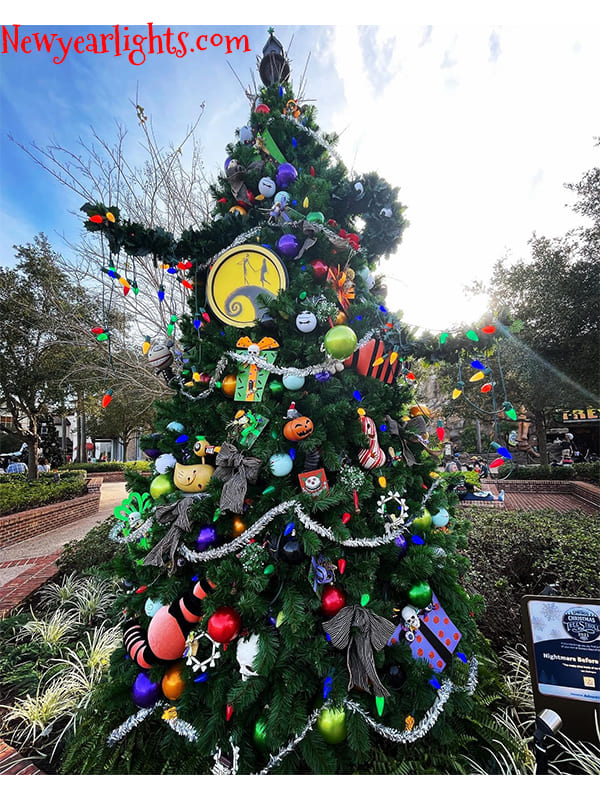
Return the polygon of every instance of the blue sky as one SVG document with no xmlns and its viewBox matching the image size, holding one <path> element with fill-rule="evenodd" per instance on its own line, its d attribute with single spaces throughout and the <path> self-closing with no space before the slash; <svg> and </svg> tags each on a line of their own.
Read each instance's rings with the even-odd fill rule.
<svg viewBox="0 0 600 800">
<path fill-rule="evenodd" d="M 401 25 L 386 19 L 375 25 L 339 25 L 348 17 L 322 13 L 323 25 L 273 24 L 292 61 L 292 77 L 296 88 L 307 62 L 305 96 L 316 102 L 321 129 L 341 133 L 338 155 L 357 173 L 375 170 L 400 190 L 400 198 L 407 207 L 410 226 L 396 255 L 379 265 L 388 278 L 388 306 L 403 309 L 406 322 L 439 330 L 472 319 L 480 309 L 464 298 L 462 286 L 478 279 L 486 280 L 495 261 L 507 254 L 513 258 L 527 256 L 530 235 L 559 236 L 582 221 L 567 208 L 574 198 L 563 186 L 599 162 L 600 151 L 593 142 L 600 134 L 600 105 L 595 101 L 600 70 L 599 25 L 575 18 L 550 24 L 535 20 L 502 22 L 442 17 L 440 22 L 407 18 Z M 221 47 L 183 57 L 148 55 L 143 66 L 133 66 L 122 56 L 69 53 L 62 64 L 54 65 L 49 54 L 0 54 L 0 264 L 13 264 L 12 245 L 29 241 L 43 230 L 58 249 L 65 249 L 60 238 L 80 235 L 79 199 L 39 167 L 8 139 L 8 133 L 23 144 L 56 142 L 76 148 L 78 138 L 90 138 L 90 126 L 109 140 L 114 138 L 116 120 L 128 127 L 133 144 L 139 138 L 131 100 L 137 95 L 165 142 L 177 140 L 205 102 L 205 109 L 198 132 L 206 169 L 212 177 L 223 165 L 226 144 L 248 117 L 248 103 L 230 65 L 246 86 L 267 37 L 270 20 L 260 25 L 188 25 L 180 12 L 170 24 L 172 30 L 248 36 L 251 52 L 226 55 Z M 51 32 L 68 37 L 112 30 L 118 16 L 108 23 L 72 26 L 28 23 L 19 33 Z M 165 31 L 164 9 L 156 30 Z"/>
</svg>

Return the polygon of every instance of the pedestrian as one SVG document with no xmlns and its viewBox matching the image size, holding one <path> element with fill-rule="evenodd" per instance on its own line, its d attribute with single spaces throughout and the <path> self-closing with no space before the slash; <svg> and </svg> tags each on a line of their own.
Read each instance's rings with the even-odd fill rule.
<svg viewBox="0 0 600 800">
<path fill-rule="evenodd" d="M 24 474 L 27 470 L 26 465 L 15 457 L 12 457 L 5 474 Z"/>
<path fill-rule="evenodd" d="M 39 463 L 38 466 L 38 472 L 41 473 L 45 473 L 50 471 L 50 466 L 47 459 L 46 458 L 42 458 Z"/>
</svg>

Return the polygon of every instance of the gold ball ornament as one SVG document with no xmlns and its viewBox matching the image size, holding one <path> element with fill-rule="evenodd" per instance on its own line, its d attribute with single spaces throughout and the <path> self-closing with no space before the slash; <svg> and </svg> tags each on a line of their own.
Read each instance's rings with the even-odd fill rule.
<svg viewBox="0 0 600 800">
<path fill-rule="evenodd" d="M 339 325 L 343 325 L 347 324 L 348 320 L 347 316 L 343 311 L 339 311 L 335 319 L 334 323 L 336 326 Z"/>
<path fill-rule="evenodd" d="M 232 535 L 234 539 L 238 537 L 248 528 L 240 515 L 235 515 L 233 518 Z"/>
<path fill-rule="evenodd" d="M 223 393 L 228 397 L 233 397 L 235 393 L 237 378 L 235 374 L 229 374 L 224 376 L 221 382 L 221 389 Z"/>
<path fill-rule="evenodd" d="M 186 685 L 181 673 L 182 671 L 183 664 L 182 661 L 170 666 L 163 677 L 161 686 L 163 693 L 168 700 L 177 701 L 183 692 Z"/>
</svg>

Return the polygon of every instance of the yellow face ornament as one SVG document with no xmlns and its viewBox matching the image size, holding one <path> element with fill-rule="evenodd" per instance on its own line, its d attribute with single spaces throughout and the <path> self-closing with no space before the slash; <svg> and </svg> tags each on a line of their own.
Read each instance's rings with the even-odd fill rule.
<svg viewBox="0 0 600 800">
<path fill-rule="evenodd" d="M 200 492 L 204 490 L 208 484 L 214 471 L 214 467 L 207 464 L 194 464 L 184 465 L 177 462 L 175 465 L 173 479 L 175 486 L 183 492 Z"/>
</svg>

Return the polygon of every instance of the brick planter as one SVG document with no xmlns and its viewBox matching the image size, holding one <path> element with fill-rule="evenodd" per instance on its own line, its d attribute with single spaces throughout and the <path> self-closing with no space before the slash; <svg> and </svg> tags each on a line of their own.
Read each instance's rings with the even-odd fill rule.
<svg viewBox="0 0 600 800">
<path fill-rule="evenodd" d="M 67 525 L 85 517 L 97 514 L 100 506 L 100 495 L 103 477 L 96 476 L 88 479 L 87 484 L 87 494 L 65 501 L 4 516 L 0 518 L 0 548 L 6 547 L 53 529 Z"/>
</svg>

